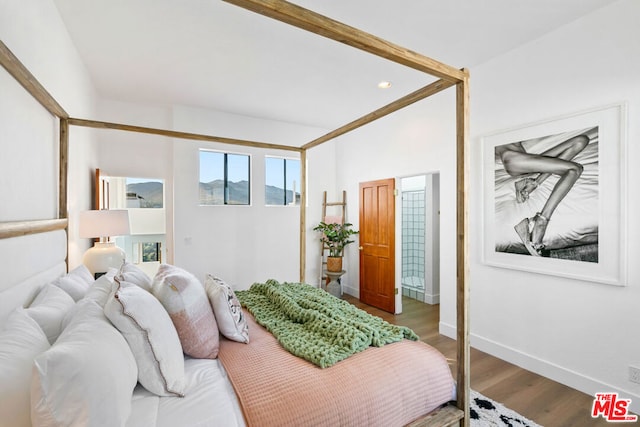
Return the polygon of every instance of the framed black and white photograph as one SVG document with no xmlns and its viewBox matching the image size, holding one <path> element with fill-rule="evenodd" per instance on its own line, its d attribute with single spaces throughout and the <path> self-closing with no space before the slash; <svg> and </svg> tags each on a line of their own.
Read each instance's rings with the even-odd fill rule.
<svg viewBox="0 0 640 427">
<path fill-rule="evenodd" d="M 624 136 L 626 109 L 624 103 L 559 117 L 482 136 L 483 186 L 483 262 L 490 265 L 616 285 L 625 285 L 626 274 L 625 209 L 625 140 Z"/>
</svg>

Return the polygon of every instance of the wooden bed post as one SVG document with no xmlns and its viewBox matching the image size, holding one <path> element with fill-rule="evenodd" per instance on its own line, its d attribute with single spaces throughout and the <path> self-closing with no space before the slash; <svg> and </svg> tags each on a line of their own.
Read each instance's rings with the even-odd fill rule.
<svg viewBox="0 0 640 427">
<path fill-rule="evenodd" d="M 464 73 L 458 69 L 395 44 L 371 34 L 289 2 L 282 0 L 222 0 L 243 8 L 336 41 L 386 59 L 406 66 L 445 80 L 456 83 L 464 79 Z"/>
<path fill-rule="evenodd" d="M 307 150 L 303 148 L 300 154 L 300 171 L 301 175 L 300 194 L 301 194 L 300 201 L 300 276 L 300 282 L 305 284 L 306 268 L 306 202 L 307 198 L 306 189 L 307 169 L 306 164 Z M 293 197 L 295 201 L 295 193 Z"/>
<path fill-rule="evenodd" d="M 59 129 L 59 191 L 59 197 L 58 218 L 68 218 L 68 163 L 69 141 L 69 126 L 68 119 L 64 118 L 60 118 Z"/>
<path fill-rule="evenodd" d="M 469 307 L 468 260 L 468 200 L 467 195 L 469 168 L 469 85 L 468 72 L 465 68 L 465 78 L 456 85 L 456 96 L 457 172 L 457 290 L 456 294 L 457 322 L 457 405 L 465 414 L 461 424 L 466 427 L 470 425 L 470 410 L 469 406 L 470 386 Z"/>
<path fill-rule="evenodd" d="M 310 142 L 302 146 L 303 149 L 308 149 L 316 146 L 356 129 L 403 108 L 446 89 L 454 85 L 454 83 L 440 79 L 397 100 L 363 116 Z"/>
<path fill-rule="evenodd" d="M 15 78 L 17 82 L 23 86 L 32 97 L 36 100 L 48 111 L 54 116 L 65 119 L 69 117 L 68 113 L 62 108 L 58 102 L 54 99 L 31 73 L 18 59 L 0 39 L 0 63 L 7 71 L 11 75 Z"/>
<path fill-rule="evenodd" d="M 69 142 L 69 123 L 67 118 L 61 118 L 59 120 L 59 182 L 58 205 L 58 218 L 64 219 L 68 219 L 68 164 Z M 65 260 L 67 269 L 69 272 L 69 249 L 67 248 L 66 256 Z M 67 224 L 67 237 L 68 235 L 68 222 Z"/>
<path fill-rule="evenodd" d="M 246 140 L 210 135 L 170 130 L 146 127 L 125 124 L 84 119 L 70 117 L 68 121 L 70 125 L 99 129 L 107 129 L 124 131 L 163 136 L 167 137 L 200 141 L 217 142 L 226 144 L 266 149 L 282 150 L 299 152 L 303 149 L 296 147 L 286 145 Z"/>
</svg>

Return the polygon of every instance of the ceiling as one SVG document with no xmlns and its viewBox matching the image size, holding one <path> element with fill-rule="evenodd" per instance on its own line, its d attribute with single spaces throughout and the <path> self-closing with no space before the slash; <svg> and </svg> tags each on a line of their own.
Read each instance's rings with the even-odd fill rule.
<svg viewBox="0 0 640 427">
<path fill-rule="evenodd" d="M 187 105 L 332 129 L 342 125 L 407 94 L 432 81 L 430 76 L 217 0 L 54 0 L 100 96 L 106 99 L 157 105 Z M 297 4 L 458 68 L 476 66 L 616 0 L 295 0 Z M 377 82 L 389 79 L 393 84 L 389 90 L 377 89 Z"/>
</svg>

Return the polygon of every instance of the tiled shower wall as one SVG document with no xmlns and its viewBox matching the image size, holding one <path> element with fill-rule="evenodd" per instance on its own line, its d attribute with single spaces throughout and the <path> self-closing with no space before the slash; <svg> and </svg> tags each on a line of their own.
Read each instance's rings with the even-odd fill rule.
<svg viewBox="0 0 640 427">
<path fill-rule="evenodd" d="M 423 292 L 425 287 L 425 190 L 418 191 L 406 191 L 402 192 L 402 282 L 403 288 L 409 288 Z"/>
</svg>

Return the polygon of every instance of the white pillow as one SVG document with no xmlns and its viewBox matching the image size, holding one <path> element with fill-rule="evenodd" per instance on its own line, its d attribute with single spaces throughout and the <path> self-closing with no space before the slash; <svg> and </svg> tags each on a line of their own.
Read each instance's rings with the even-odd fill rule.
<svg viewBox="0 0 640 427">
<path fill-rule="evenodd" d="M 85 266 L 81 264 L 64 276 L 57 279 L 53 284 L 59 287 L 69 294 L 76 302 L 83 298 L 91 285 L 94 281 L 94 279 L 89 271 Z"/>
<path fill-rule="evenodd" d="M 142 288 L 147 291 L 151 292 L 152 283 L 152 279 L 141 269 L 135 265 L 126 261 L 122 266 L 118 274 L 120 281 L 124 281 L 130 283 L 132 283 Z"/>
<path fill-rule="evenodd" d="M 213 309 L 218 328 L 223 335 L 228 339 L 244 343 L 249 343 L 249 331 L 248 324 L 242 311 L 241 305 L 231 287 L 222 280 L 207 273 L 205 280 L 205 288 L 211 305 Z"/>
<path fill-rule="evenodd" d="M 114 277 L 117 272 L 117 269 L 110 268 L 108 272 L 100 276 L 89 289 L 85 295 L 80 301 L 90 299 L 97 303 L 100 307 L 104 308 L 104 306 L 115 285 Z M 77 311 L 82 307 L 77 302 L 68 312 L 62 320 L 62 330 L 64 330 L 76 314 Z"/>
<path fill-rule="evenodd" d="M 35 426 L 123 426 L 130 415 L 132 394 L 137 382 L 137 370 L 135 360 L 125 340 L 106 318 L 101 307 L 93 300 L 84 300 L 78 303 L 79 308 L 54 345 L 35 359 L 31 390 L 31 417 Z"/>
<path fill-rule="evenodd" d="M 127 341 L 134 355 L 138 368 L 138 381 L 149 391 L 160 396 L 183 396 L 185 387 L 184 358 L 178 335 L 169 316 L 158 300 L 150 293 L 135 285 L 127 282 L 119 282 L 116 277 L 116 282 L 119 286 L 109 298 L 104 308 L 105 314 L 120 331 Z"/>
<path fill-rule="evenodd" d="M 3 329 L 0 333 L 0 425 L 16 427 L 31 427 L 30 406 L 30 387 L 33 362 L 35 357 L 50 348 L 49 341 L 35 320 L 28 316 L 22 308 L 17 308 L 8 318 Z"/>
<path fill-rule="evenodd" d="M 62 320 L 74 305 L 75 301 L 64 291 L 58 287 L 50 284 L 43 287 L 29 307 L 25 311 L 31 318 L 35 320 L 46 335 L 50 343 L 53 344 L 60 334 L 62 330 Z"/>
<path fill-rule="evenodd" d="M 109 268 L 109 270 L 103 275 L 99 277 L 89 289 L 84 298 L 87 299 L 91 299 L 97 302 L 102 308 L 105 305 L 115 286 L 114 277 L 119 271 L 113 268 Z"/>
<path fill-rule="evenodd" d="M 192 357 L 213 359 L 217 357 L 219 348 L 219 332 L 212 309 L 202 283 L 192 274 L 178 267 L 166 264 L 161 264 L 152 284 L 152 292 L 162 304 L 168 313 L 177 331 L 184 353 Z"/>
</svg>

